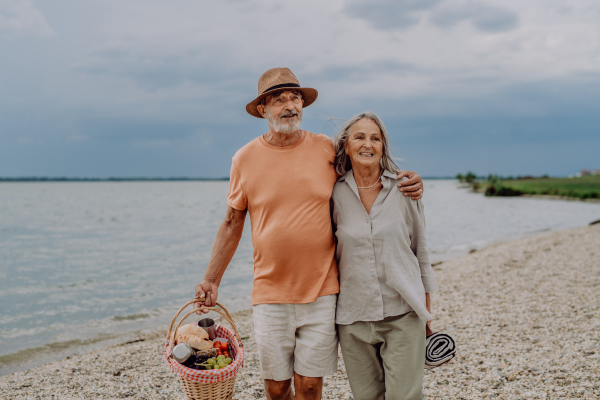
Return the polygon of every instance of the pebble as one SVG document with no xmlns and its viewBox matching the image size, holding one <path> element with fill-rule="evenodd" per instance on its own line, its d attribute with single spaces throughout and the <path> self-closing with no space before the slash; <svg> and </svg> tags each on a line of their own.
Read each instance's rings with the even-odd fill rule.
<svg viewBox="0 0 600 400">
<path fill-rule="evenodd" d="M 600 399 L 600 224 L 592 226 L 545 234 L 494 245 L 463 257 L 444 262 L 435 267 L 439 290 L 432 294 L 434 319 L 433 329 L 451 334 L 458 343 L 457 357 L 448 364 L 425 373 L 425 394 L 428 399 L 546 399 L 569 398 Z M 118 345 L 9 375 L 0 378 L 0 398 L 5 399 L 185 399 L 178 381 L 163 360 L 165 330 L 139 337 L 140 341 Z M 252 310 L 232 314 L 244 340 L 247 356 L 244 369 L 238 374 L 234 399 L 260 399 L 265 397 L 253 335 Z M 353 399 L 346 377 L 342 356 L 338 360 L 338 373 L 324 379 L 323 399 Z"/>
</svg>

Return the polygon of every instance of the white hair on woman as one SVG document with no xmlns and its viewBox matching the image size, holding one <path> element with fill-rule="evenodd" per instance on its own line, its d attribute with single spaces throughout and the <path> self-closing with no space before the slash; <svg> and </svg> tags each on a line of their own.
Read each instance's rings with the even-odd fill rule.
<svg viewBox="0 0 600 400">
<path fill-rule="evenodd" d="M 390 144 L 388 133 L 386 128 L 381 118 L 371 111 L 367 111 L 354 116 L 348 120 L 342 127 L 337 135 L 333 139 L 334 143 L 335 155 L 334 166 L 337 173 L 341 176 L 352 169 L 350 158 L 345 151 L 345 144 L 347 143 L 351 128 L 355 123 L 363 119 L 368 119 L 377 124 L 381 132 L 382 148 L 382 156 L 380 163 L 382 170 L 387 170 L 393 173 L 400 171 L 400 169 L 393 160 L 389 150 Z"/>
</svg>

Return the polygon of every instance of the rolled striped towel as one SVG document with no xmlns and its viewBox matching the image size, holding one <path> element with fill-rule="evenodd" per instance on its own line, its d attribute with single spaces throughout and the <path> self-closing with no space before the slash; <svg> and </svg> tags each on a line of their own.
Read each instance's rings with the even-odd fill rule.
<svg viewBox="0 0 600 400">
<path fill-rule="evenodd" d="M 455 356 L 456 350 L 456 343 L 450 335 L 443 333 L 433 333 L 426 338 L 426 346 L 425 369 L 433 369 L 451 360 Z"/>
</svg>

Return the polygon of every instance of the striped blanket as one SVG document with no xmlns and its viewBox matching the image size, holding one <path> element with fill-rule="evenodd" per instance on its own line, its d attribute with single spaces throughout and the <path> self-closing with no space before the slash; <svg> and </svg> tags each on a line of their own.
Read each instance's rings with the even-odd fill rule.
<svg viewBox="0 0 600 400">
<path fill-rule="evenodd" d="M 443 333 L 433 333 L 427 337 L 426 344 L 426 350 L 425 369 L 432 369 L 441 365 L 451 360 L 455 356 L 456 350 L 456 344 L 454 340 L 450 335 Z"/>
</svg>

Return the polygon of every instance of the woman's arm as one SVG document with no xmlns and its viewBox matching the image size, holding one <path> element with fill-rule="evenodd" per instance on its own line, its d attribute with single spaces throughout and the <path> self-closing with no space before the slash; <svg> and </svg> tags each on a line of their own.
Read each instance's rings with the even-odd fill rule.
<svg viewBox="0 0 600 400">
<path fill-rule="evenodd" d="M 431 293 L 437 289 L 437 285 L 432 267 L 429 261 L 426 240 L 426 233 L 424 209 L 422 202 L 419 200 L 414 202 L 410 201 L 408 205 L 411 212 L 412 222 L 411 231 L 412 229 L 411 240 L 411 249 L 417 258 L 421 272 L 421 276 L 424 287 L 426 293 Z"/>
<path fill-rule="evenodd" d="M 433 315 L 431 309 L 431 301 L 430 294 L 428 293 L 426 293 L 426 308 L 429 313 Z M 432 332 L 431 331 L 431 330 L 431 320 L 426 322 L 426 328 L 427 332 L 426 333 L 428 337 Z"/>
</svg>

